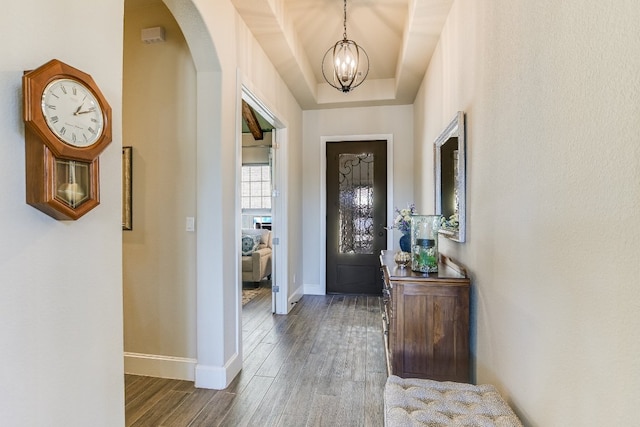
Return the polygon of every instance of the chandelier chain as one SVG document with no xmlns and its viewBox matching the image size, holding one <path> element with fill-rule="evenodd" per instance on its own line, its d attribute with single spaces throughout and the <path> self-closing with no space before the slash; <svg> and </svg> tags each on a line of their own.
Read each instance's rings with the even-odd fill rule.
<svg viewBox="0 0 640 427">
<path fill-rule="evenodd" d="M 346 40 L 347 40 L 347 23 L 346 25 L 347 19 L 347 0 L 344 0 L 344 26 L 343 39 Z"/>
<path fill-rule="evenodd" d="M 343 39 L 337 42 L 327 50 L 322 61 L 322 74 L 325 80 L 328 84 L 344 93 L 350 92 L 353 89 L 361 85 L 368 75 L 369 69 L 369 59 L 365 50 L 354 41 L 347 38 L 347 0 L 343 0 Z"/>
</svg>

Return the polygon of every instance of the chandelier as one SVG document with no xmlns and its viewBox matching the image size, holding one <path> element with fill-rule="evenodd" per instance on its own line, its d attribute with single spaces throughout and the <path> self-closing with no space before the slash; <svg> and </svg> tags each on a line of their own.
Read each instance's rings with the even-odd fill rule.
<svg viewBox="0 0 640 427">
<path fill-rule="evenodd" d="M 333 87 L 345 93 L 348 92 L 362 84 L 368 74 L 369 68 L 369 59 L 364 49 L 354 41 L 347 38 L 347 31 L 346 27 L 347 15 L 347 9 L 346 0 L 344 0 L 344 26 L 343 39 L 338 41 L 333 46 L 328 49 L 323 58 L 322 65 L 322 71 L 324 79 Z"/>
</svg>

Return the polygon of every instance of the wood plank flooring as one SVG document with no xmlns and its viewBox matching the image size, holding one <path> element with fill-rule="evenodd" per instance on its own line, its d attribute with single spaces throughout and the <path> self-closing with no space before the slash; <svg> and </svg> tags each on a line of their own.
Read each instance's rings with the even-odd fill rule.
<svg viewBox="0 0 640 427">
<path fill-rule="evenodd" d="M 193 382 L 125 375 L 126 425 L 134 427 L 149 426 L 157 427 L 238 426 L 383 426 L 383 403 L 382 396 L 386 375 L 380 313 L 380 298 L 370 296 L 304 296 L 288 315 L 271 315 L 270 288 L 243 306 L 243 342 L 244 362 L 243 369 L 226 390 L 195 389 Z"/>
</svg>

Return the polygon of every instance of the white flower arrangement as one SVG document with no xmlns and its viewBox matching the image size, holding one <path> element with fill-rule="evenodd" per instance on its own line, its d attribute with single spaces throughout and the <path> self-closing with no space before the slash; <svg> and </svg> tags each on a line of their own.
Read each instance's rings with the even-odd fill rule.
<svg viewBox="0 0 640 427">
<path fill-rule="evenodd" d="M 415 204 L 412 203 L 407 205 L 407 208 L 401 209 L 395 207 L 396 216 L 393 224 L 390 228 L 392 229 L 395 228 L 399 230 L 404 234 L 410 233 L 411 229 L 411 216 L 415 214 L 416 212 Z"/>
<path fill-rule="evenodd" d="M 441 222 L 441 227 L 445 229 L 456 230 L 459 228 L 459 224 L 458 215 L 457 213 L 451 215 L 448 219 L 443 216 Z"/>
</svg>

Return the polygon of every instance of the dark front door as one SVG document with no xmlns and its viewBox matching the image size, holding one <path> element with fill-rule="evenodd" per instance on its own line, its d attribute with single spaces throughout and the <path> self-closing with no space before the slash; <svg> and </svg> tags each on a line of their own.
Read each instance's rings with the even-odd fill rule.
<svg viewBox="0 0 640 427">
<path fill-rule="evenodd" d="M 386 200 L 387 174 L 386 141 L 327 142 L 327 200 L 326 285 L 327 293 L 364 294 L 381 294 L 382 284 L 379 261 L 380 251 L 386 248 Z"/>
</svg>

